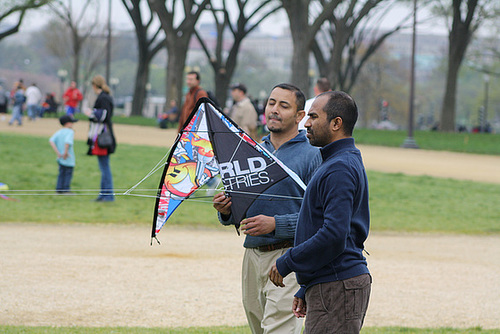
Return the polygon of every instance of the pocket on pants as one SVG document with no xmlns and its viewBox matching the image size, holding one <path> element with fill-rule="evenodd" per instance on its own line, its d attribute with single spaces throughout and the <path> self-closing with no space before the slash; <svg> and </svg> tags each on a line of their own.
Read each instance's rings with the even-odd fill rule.
<svg viewBox="0 0 500 334">
<path fill-rule="evenodd" d="M 371 277 L 368 273 L 363 275 L 357 276 L 343 281 L 345 292 L 345 305 L 346 319 L 351 320 L 358 319 L 364 317 L 367 309 L 370 294 L 371 286 Z"/>
</svg>

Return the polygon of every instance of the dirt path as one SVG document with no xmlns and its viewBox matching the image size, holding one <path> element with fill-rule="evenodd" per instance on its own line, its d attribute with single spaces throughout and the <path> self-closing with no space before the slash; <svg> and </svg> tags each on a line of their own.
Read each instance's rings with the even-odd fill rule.
<svg viewBox="0 0 500 334">
<path fill-rule="evenodd" d="M 243 238 L 237 236 L 232 229 L 208 230 L 165 228 L 160 235 L 161 245 L 149 246 L 148 230 L 142 226 L 10 224 L 2 221 L 0 212 L 0 324 L 67 326 L 135 326 L 154 327 L 240 325 L 246 324 L 240 300 L 240 272 Z M 372 233 L 367 243 L 369 266 L 374 278 L 373 290 L 366 322 L 367 326 L 458 327 L 500 328 L 500 236 L 478 236 Z M 500 183 L 500 158 L 418 150 L 361 146 L 367 169 Z M 122 143 L 169 146 L 176 137 L 173 131 L 131 126 L 116 126 L 118 140 Z M 30 133 L 47 137 L 59 128 L 56 120 L 49 119 L 12 127 L 0 122 L 0 132 Z M 87 122 L 77 122 L 76 137 L 83 140 L 87 129 Z"/>
<path fill-rule="evenodd" d="M 0 324 L 66 326 L 142 326 L 147 327 L 241 325 L 245 323 L 240 297 L 240 269 L 243 251 L 241 238 L 231 229 L 218 231 L 165 228 L 160 235 L 161 245 L 149 246 L 148 231 L 143 227 L 134 226 L 82 225 L 35 225 L 2 223 L 0 229 Z M 374 278 L 373 292 L 366 321 L 366 326 L 467 327 L 499 328 L 500 313 L 500 236 L 465 236 L 373 233 L 367 243 L 369 266 Z"/>
</svg>

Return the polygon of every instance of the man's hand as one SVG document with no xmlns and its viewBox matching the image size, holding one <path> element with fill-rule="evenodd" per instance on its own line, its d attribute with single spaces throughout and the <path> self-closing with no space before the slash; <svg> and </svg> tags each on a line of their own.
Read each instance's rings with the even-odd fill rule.
<svg viewBox="0 0 500 334">
<path fill-rule="evenodd" d="M 283 278 L 277 269 L 276 264 L 274 264 L 271 268 L 270 272 L 269 273 L 269 277 L 271 281 L 275 286 L 280 287 L 285 287 L 284 283 L 283 282 Z"/>
<path fill-rule="evenodd" d="M 245 234 L 256 236 L 262 235 L 270 233 L 275 230 L 275 221 L 274 217 L 267 216 L 263 215 L 256 216 L 244 219 L 240 222 L 241 226 L 241 230 Z"/>
<path fill-rule="evenodd" d="M 222 214 L 227 216 L 231 215 L 231 210 L 230 208 L 232 203 L 230 197 L 228 197 L 222 192 L 217 194 L 213 197 L 213 206 L 216 210 Z"/>
<path fill-rule="evenodd" d="M 294 297 L 292 308 L 292 310 L 294 314 L 297 318 L 302 318 L 306 316 L 306 304 L 304 300 L 300 298 L 296 297 Z"/>
</svg>

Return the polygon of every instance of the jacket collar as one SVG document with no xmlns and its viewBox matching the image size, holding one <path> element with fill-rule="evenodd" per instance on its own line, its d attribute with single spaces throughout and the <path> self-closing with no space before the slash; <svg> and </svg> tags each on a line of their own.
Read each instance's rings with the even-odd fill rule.
<svg viewBox="0 0 500 334">
<path fill-rule="evenodd" d="M 295 142 L 299 142 L 308 141 L 308 140 L 306 136 L 306 131 L 304 130 L 299 130 L 299 132 L 295 137 L 291 139 L 287 142 L 284 144 Z M 270 140 L 270 134 L 269 134 L 264 137 L 261 139 L 265 142 L 272 145 L 271 141 Z"/>
<path fill-rule="evenodd" d="M 328 158 L 337 154 L 338 153 L 343 151 L 357 149 L 355 146 L 354 142 L 354 138 L 350 137 L 346 138 L 335 141 L 321 148 L 320 149 L 320 150 L 323 160 L 327 160 Z"/>
</svg>

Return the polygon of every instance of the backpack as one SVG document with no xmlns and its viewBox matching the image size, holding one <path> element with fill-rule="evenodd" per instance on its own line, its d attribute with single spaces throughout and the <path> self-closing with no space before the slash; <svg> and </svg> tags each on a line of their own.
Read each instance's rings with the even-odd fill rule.
<svg viewBox="0 0 500 334">
<path fill-rule="evenodd" d="M 215 106 L 220 109 L 221 109 L 219 102 L 217 98 L 213 92 L 211 91 L 207 91 L 208 98 L 213 102 L 214 102 Z"/>
<path fill-rule="evenodd" d="M 209 99 L 211 100 L 218 109 L 221 109 L 221 107 L 218 100 L 215 95 L 212 91 L 206 91 L 207 94 Z M 194 96 L 194 100 L 197 101 L 197 99 L 196 98 L 198 93 L 201 88 L 196 91 Z"/>
</svg>

